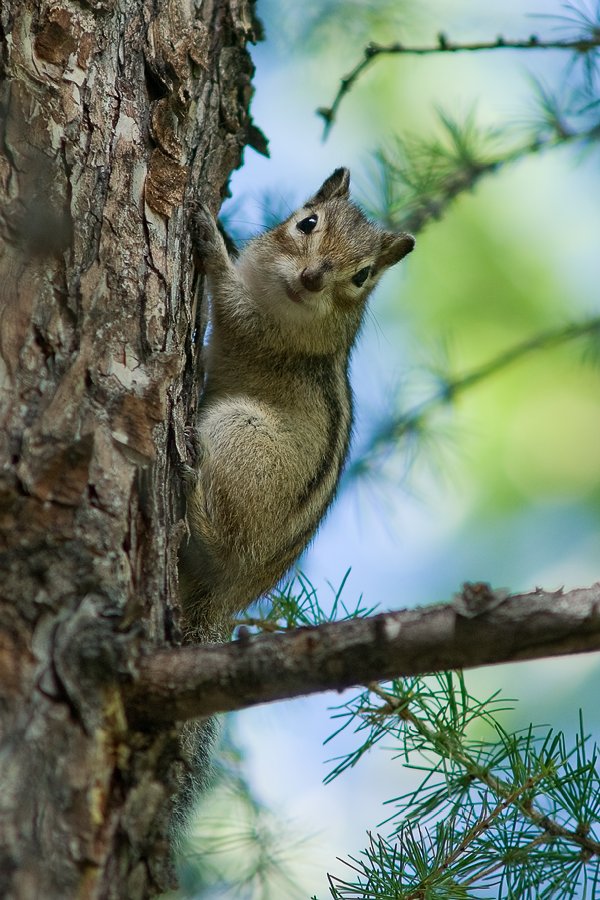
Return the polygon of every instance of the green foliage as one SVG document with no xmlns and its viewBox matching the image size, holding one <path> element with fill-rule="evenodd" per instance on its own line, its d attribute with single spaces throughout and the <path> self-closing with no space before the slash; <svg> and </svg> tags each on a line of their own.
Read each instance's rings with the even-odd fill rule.
<svg viewBox="0 0 600 900">
<path fill-rule="evenodd" d="M 371 213 L 388 227 L 418 233 L 430 222 L 441 218 L 450 204 L 460 195 L 473 189 L 483 177 L 498 173 L 502 168 L 543 150 L 569 143 L 592 147 L 600 137 L 600 126 L 588 105 L 583 110 L 575 96 L 564 102 L 539 83 L 534 82 L 538 101 L 527 127 L 529 133 L 523 136 L 514 127 L 486 128 L 477 125 L 473 111 L 460 122 L 442 109 L 438 111 L 438 129 L 441 133 L 436 137 L 397 137 L 388 151 L 380 149 L 374 153 L 374 180 L 378 187 L 375 197 L 365 204 Z"/>
<path fill-rule="evenodd" d="M 355 43 L 378 36 L 385 37 L 390 28 L 402 28 L 408 20 L 416 16 L 408 3 L 397 0 L 330 0 L 326 3 L 316 0 L 306 0 L 301 5 L 294 0 L 262 0 L 261 13 L 273 28 L 275 40 L 285 34 L 285 44 L 288 49 L 291 41 L 301 41 L 304 47 L 325 49 L 330 52 L 332 39 L 338 47 L 341 39 L 349 50 Z"/>
<path fill-rule="evenodd" d="M 600 779 L 596 745 L 591 746 L 580 715 L 580 730 L 570 746 L 562 732 L 532 728 L 516 732 L 506 732 L 497 715 L 511 707 L 497 694 L 481 702 L 470 694 L 461 673 L 443 673 L 436 676 L 393 681 L 386 689 L 376 685 L 339 707 L 334 715 L 343 723 L 329 740 L 350 726 L 360 738 L 359 746 L 336 761 L 328 781 L 355 764 L 368 750 L 385 740 L 385 750 L 407 766 L 423 773 L 420 785 L 410 792 L 387 801 L 396 809 L 382 824 L 394 825 L 388 837 L 369 835 L 369 844 L 359 858 L 350 857 L 351 879 L 330 875 L 330 892 L 334 900 L 362 898 L 405 900 L 455 898 L 518 898 L 526 900 L 574 897 L 583 887 L 593 892 L 600 883 Z"/>
<path fill-rule="evenodd" d="M 443 111 L 439 111 L 438 118 L 440 137 L 410 137 L 396 138 L 389 151 L 381 150 L 374 153 L 374 181 L 377 186 L 376 199 L 367 200 L 365 205 L 371 214 L 385 223 L 387 227 L 418 233 L 428 221 L 440 219 L 447 207 L 456 196 L 472 188 L 485 175 L 492 174 L 504 164 L 512 160 L 518 151 L 514 148 L 503 153 L 494 150 L 500 135 L 490 129 L 478 128 L 473 112 L 461 123 Z M 527 153 L 528 149 L 523 148 L 520 152 Z"/>
<path fill-rule="evenodd" d="M 590 109 L 598 104 L 598 99 L 594 93 L 598 87 L 600 56 L 600 47 L 596 46 L 585 48 L 586 42 L 597 43 L 600 37 L 600 2 L 592 0 L 589 5 L 582 2 L 567 2 L 562 5 L 563 14 L 543 15 L 537 16 L 542 20 L 547 21 L 561 37 L 567 40 L 581 42 L 581 50 L 574 53 L 570 62 L 570 68 L 574 68 L 580 65 L 583 69 L 584 80 L 583 85 L 584 90 L 583 99 L 587 94 L 588 100 L 583 103 L 583 109 Z"/>
<path fill-rule="evenodd" d="M 415 458 L 429 459 L 432 447 L 439 444 L 429 413 L 454 403 L 456 397 L 485 380 L 505 354 L 495 342 L 503 337 L 505 347 L 513 341 L 519 359 L 523 328 L 549 330 L 549 312 L 559 312 L 559 322 L 553 330 L 559 333 L 570 315 L 571 299 L 567 292 L 560 298 L 552 269 L 541 258 L 536 272 L 531 247 L 527 246 L 528 261 L 518 245 L 503 247 L 492 236 L 487 222 L 496 219 L 506 229 L 499 207 L 487 197 L 465 215 L 464 206 L 430 236 L 411 262 L 411 305 L 425 318 L 425 331 L 449 325 L 461 339 L 461 348 L 488 349 L 488 361 L 453 360 L 454 366 L 484 377 L 455 377 L 448 368 L 439 372 L 438 384 L 429 398 L 417 405 L 402 400 L 398 411 L 379 423 L 359 458 L 354 461 L 350 475 L 372 475 L 382 470 L 382 462 L 394 472 L 408 473 Z M 551 84 L 535 78 L 529 111 L 520 124 L 508 120 L 492 127 L 477 125 L 474 111 L 461 120 L 438 110 L 437 132 L 386 139 L 386 146 L 375 151 L 371 168 L 371 190 L 364 195 L 364 206 L 389 227 L 419 232 L 428 224 L 444 219 L 449 207 L 485 179 L 541 152 L 567 144 L 594 151 L 600 138 L 598 111 L 600 5 L 566 4 L 563 16 L 542 18 L 550 30 L 548 45 L 564 42 L 568 61 Z M 504 476 L 502 461 L 506 451 L 502 445 L 514 417 L 515 384 L 525 382 L 532 388 L 530 406 L 543 410 L 545 397 L 553 397 L 555 422 L 564 416 L 563 437 L 580 430 L 582 417 L 593 422 L 595 414 L 585 409 L 574 421 L 559 399 L 564 395 L 587 394 L 585 382 L 560 393 L 571 364 L 566 362 L 559 366 L 523 370 L 477 402 L 470 403 L 471 418 L 496 442 L 478 448 L 462 447 L 465 456 L 480 461 L 482 478 L 494 492 L 490 499 L 501 510 L 523 502 L 522 491 Z M 599 474 L 584 459 L 561 477 L 550 468 L 537 493 L 542 495 L 555 484 L 559 496 L 569 489 L 570 480 L 578 492 L 585 479 L 577 474 L 589 471 L 588 488 L 594 489 Z M 537 459 L 527 466 L 528 453 L 540 445 L 531 426 L 519 421 L 523 467 L 543 472 Z M 359 65 L 344 79 L 330 113 L 363 73 Z M 458 47 L 441 34 L 425 53 L 443 54 Z M 547 453 L 558 463 L 577 456 L 570 444 Z M 412 53 L 410 40 L 382 48 L 389 53 Z M 537 36 L 530 38 L 530 48 L 537 52 L 544 42 Z M 507 42 L 500 38 L 486 46 L 502 51 Z M 365 64 L 376 59 L 371 45 L 365 49 Z M 465 53 L 485 48 L 483 44 L 465 44 Z M 398 467 L 393 442 L 405 462 Z M 538 425 L 544 433 L 551 431 L 546 420 Z M 471 475 L 477 477 L 477 465 L 471 465 Z M 544 383 L 544 395 L 534 389 Z M 524 479 L 532 488 L 537 479 Z M 493 461 L 494 473 L 484 460 Z"/>
<path fill-rule="evenodd" d="M 297 861 L 305 853 L 310 840 L 297 835 L 292 827 L 265 807 L 252 792 L 243 773 L 243 757 L 233 737 L 230 719 L 226 723 L 219 751 L 214 783 L 210 790 L 199 798 L 194 815 L 194 824 L 185 839 L 185 848 L 179 863 L 181 888 L 178 897 L 223 897 L 247 900 L 278 900 L 282 897 L 301 900 L 304 895 L 297 885 L 294 868 Z"/>
<path fill-rule="evenodd" d="M 267 632 L 284 631 L 302 627 L 313 627 L 335 621 L 340 621 L 372 615 L 376 608 L 364 605 L 361 596 L 353 607 L 349 608 L 341 596 L 351 571 L 348 570 L 337 589 L 332 589 L 333 599 L 328 609 L 320 601 L 315 588 L 303 573 L 298 572 L 295 578 L 278 590 L 272 592 L 256 604 L 256 616 L 243 616 L 235 624 Z"/>
<path fill-rule="evenodd" d="M 540 107 L 544 114 L 539 118 L 545 127 L 534 132 L 535 138 L 530 150 L 536 150 L 536 141 L 559 140 L 577 137 L 567 119 L 585 121 L 589 113 L 597 110 L 598 61 L 600 57 L 600 6 L 591 11 L 583 4 L 565 4 L 566 16 L 541 16 L 550 21 L 561 34 L 558 38 L 542 39 L 536 34 L 524 39 L 507 39 L 501 35 L 494 40 L 459 43 L 452 41 L 443 33 L 438 33 L 436 41 L 428 45 L 414 45 L 398 40 L 390 44 L 387 33 L 385 44 L 372 39 L 363 50 L 363 56 L 350 72 L 342 78 L 336 95 L 330 107 L 321 107 L 318 111 L 325 123 L 325 137 L 329 134 L 342 101 L 375 60 L 391 55 L 410 55 L 426 56 L 460 52 L 467 53 L 498 51 L 504 52 L 508 48 L 530 51 L 560 50 L 570 55 L 564 77 L 559 81 L 560 103 L 554 90 L 540 90 Z M 588 136 L 583 139 L 596 140 L 598 136 L 598 122 L 594 119 Z"/>
<path fill-rule="evenodd" d="M 416 440 L 421 448 L 430 431 L 432 415 L 440 409 L 453 403 L 459 395 L 495 375 L 514 363 L 531 354 L 580 338 L 587 339 L 584 355 L 592 364 L 596 364 L 600 333 L 600 316 L 580 323 L 573 323 L 543 332 L 538 332 L 530 339 L 522 341 L 462 376 L 452 377 L 441 370 L 434 374 L 439 386 L 428 398 L 411 408 L 397 414 L 380 423 L 370 436 L 364 453 L 353 460 L 345 478 L 351 480 L 359 476 L 371 475 L 384 465 L 394 447 L 399 451 L 399 441 L 408 440 L 408 448 L 404 451 L 408 459 L 407 472 L 417 455 L 413 444 Z"/>
</svg>

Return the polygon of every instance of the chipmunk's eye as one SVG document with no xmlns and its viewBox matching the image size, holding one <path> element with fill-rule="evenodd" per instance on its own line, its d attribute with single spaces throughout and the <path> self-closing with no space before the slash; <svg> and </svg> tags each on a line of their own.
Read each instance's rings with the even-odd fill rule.
<svg viewBox="0 0 600 900">
<path fill-rule="evenodd" d="M 365 267 L 357 272 L 352 278 L 352 282 L 355 286 L 360 287 L 363 285 L 369 276 L 370 272 L 370 267 Z"/>
<path fill-rule="evenodd" d="M 316 225 L 319 217 L 315 214 L 312 215 L 300 221 L 296 225 L 297 229 L 306 234 L 310 234 L 314 229 Z"/>
</svg>

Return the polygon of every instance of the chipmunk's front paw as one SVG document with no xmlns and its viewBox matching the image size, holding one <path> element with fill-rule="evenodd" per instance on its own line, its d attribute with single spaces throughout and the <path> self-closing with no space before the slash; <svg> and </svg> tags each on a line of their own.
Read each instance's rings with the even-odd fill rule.
<svg viewBox="0 0 600 900">
<path fill-rule="evenodd" d="M 190 220 L 191 231 L 196 251 L 203 260 L 209 260 L 225 252 L 223 241 L 212 213 L 204 203 L 197 201 L 193 207 Z"/>
<path fill-rule="evenodd" d="M 194 426 L 186 426 L 184 429 L 184 437 L 187 456 L 187 461 L 190 466 L 197 468 L 201 462 L 202 454 L 202 442 L 198 428 Z"/>
<path fill-rule="evenodd" d="M 184 494 L 187 498 L 195 489 L 199 480 L 199 475 L 198 470 L 185 463 L 179 463 L 178 467 L 178 471 Z"/>
<path fill-rule="evenodd" d="M 201 439 L 198 429 L 194 426 L 185 426 L 184 431 L 185 458 L 180 460 L 178 466 L 178 472 L 185 494 L 188 495 L 195 489 L 199 479 L 199 471 L 203 455 L 203 451 Z"/>
</svg>

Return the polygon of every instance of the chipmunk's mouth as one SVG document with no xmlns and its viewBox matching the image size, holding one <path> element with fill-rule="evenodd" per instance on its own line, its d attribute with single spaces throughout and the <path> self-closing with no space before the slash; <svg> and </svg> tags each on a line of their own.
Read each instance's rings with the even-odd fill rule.
<svg viewBox="0 0 600 900">
<path fill-rule="evenodd" d="M 294 290 L 289 284 L 285 283 L 285 292 L 289 299 L 296 303 L 302 303 L 303 301 L 301 294 Z"/>
</svg>

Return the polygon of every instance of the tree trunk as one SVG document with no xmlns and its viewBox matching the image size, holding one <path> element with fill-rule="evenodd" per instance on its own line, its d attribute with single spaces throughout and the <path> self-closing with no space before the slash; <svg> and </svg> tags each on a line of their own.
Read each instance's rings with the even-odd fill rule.
<svg viewBox="0 0 600 900">
<path fill-rule="evenodd" d="M 0 700 L 1 707 L 0 894 L 8 898 L 143 898 L 167 889 L 171 879 L 167 833 L 170 801 L 180 766 L 177 727 L 137 733 L 126 719 L 120 689 L 138 655 L 149 647 L 172 646 L 180 641 L 175 562 L 183 525 L 176 466 L 184 451 L 183 427 L 192 417 L 198 394 L 199 301 L 187 232 L 186 201 L 199 195 L 216 210 L 245 143 L 261 139 L 248 116 L 252 67 L 245 45 L 257 31 L 251 5 L 244 0 L 1 0 L 0 7 Z"/>
</svg>

